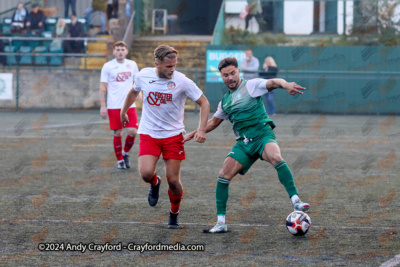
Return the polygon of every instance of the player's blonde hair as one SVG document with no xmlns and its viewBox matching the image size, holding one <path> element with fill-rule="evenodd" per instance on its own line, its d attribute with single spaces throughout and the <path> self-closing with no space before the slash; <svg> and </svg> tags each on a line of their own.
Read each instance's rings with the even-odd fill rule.
<svg viewBox="0 0 400 267">
<path fill-rule="evenodd" d="M 154 56 L 156 61 L 161 62 L 163 62 L 165 57 L 166 58 L 173 59 L 177 57 L 178 55 L 178 53 L 176 49 L 168 45 L 163 44 L 159 46 L 154 50 Z"/>
</svg>

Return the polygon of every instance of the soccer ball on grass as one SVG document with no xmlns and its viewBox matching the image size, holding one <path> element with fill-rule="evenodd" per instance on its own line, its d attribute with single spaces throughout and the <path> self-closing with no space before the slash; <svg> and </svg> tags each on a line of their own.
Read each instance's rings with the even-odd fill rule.
<svg viewBox="0 0 400 267">
<path fill-rule="evenodd" d="M 297 236 L 301 236 L 305 235 L 308 231 L 311 225 L 311 220 L 309 216 L 305 213 L 301 211 L 295 211 L 288 215 L 286 219 L 286 227 L 291 234 Z"/>
</svg>

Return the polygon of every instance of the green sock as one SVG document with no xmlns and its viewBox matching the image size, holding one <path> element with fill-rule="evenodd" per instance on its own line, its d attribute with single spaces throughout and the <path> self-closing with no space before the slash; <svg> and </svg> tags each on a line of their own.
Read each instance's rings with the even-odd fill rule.
<svg viewBox="0 0 400 267">
<path fill-rule="evenodd" d="M 294 195 L 298 195 L 298 194 L 293 178 L 293 176 L 290 169 L 284 160 L 282 160 L 274 166 L 277 171 L 279 179 L 281 183 L 285 188 L 290 198 Z"/>
<path fill-rule="evenodd" d="M 216 189 L 216 197 L 217 215 L 220 216 L 224 216 L 226 213 L 226 207 L 229 194 L 229 186 L 230 180 L 225 178 L 219 177 L 218 177 Z"/>
</svg>

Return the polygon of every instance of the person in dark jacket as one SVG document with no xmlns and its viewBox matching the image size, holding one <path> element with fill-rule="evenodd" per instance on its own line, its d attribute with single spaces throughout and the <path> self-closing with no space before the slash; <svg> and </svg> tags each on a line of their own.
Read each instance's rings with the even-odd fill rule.
<svg viewBox="0 0 400 267">
<path fill-rule="evenodd" d="M 263 66 L 263 70 L 264 72 L 260 74 L 261 77 L 265 79 L 270 79 L 275 78 L 277 77 L 278 69 L 275 60 L 271 57 L 270 56 L 265 59 Z M 266 98 L 267 104 L 267 111 L 268 115 L 274 115 L 276 110 L 274 99 L 274 91 L 272 91 L 264 95 L 265 100 Z"/>
<path fill-rule="evenodd" d="M 71 23 L 69 26 L 69 30 L 70 36 L 71 38 L 78 37 L 84 37 L 85 33 L 83 24 L 78 21 L 76 16 L 75 15 L 71 15 Z M 83 40 L 77 40 L 75 41 L 68 41 L 67 51 L 65 52 L 70 53 L 81 53 L 83 52 L 84 44 Z"/>
<path fill-rule="evenodd" d="M 19 3 L 16 10 L 14 12 L 12 16 L 11 31 L 11 33 L 20 33 L 24 30 L 29 14 L 29 13 L 26 8 L 25 8 L 23 3 Z"/>
<path fill-rule="evenodd" d="M 29 16 L 26 26 L 29 31 L 30 34 L 35 35 L 41 35 L 45 28 L 45 22 L 46 18 L 43 12 L 43 11 L 40 10 L 38 5 L 33 3 L 32 7 L 32 11 Z"/>
</svg>

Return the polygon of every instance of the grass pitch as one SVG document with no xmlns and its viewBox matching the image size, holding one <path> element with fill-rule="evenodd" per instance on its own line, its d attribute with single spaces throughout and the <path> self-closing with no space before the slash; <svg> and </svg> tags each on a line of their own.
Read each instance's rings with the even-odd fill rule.
<svg viewBox="0 0 400 267">
<path fill-rule="evenodd" d="M 137 168 L 138 138 L 130 154 L 132 169 L 124 171 L 117 170 L 111 134 L 106 123 L 102 123 L 97 111 L 68 112 L 3 113 L 0 117 L 0 138 L 1 248 L 0 264 L 19 266 L 205 266 L 326 266 L 330 265 L 353 266 L 378 266 L 396 256 L 400 250 L 399 174 L 400 136 L 399 118 L 394 116 L 276 115 L 272 117 L 277 126 L 275 132 L 284 158 L 291 168 L 301 199 L 311 204 L 310 216 L 313 224 L 305 237 L 294 237 L 284 227 L 285 218 L 293 209 L 286 192 L 279 182 L 275 169 L 266 162 L 257 161 L 245 176 L 236 176 L 231 183 L 227 217 L 229 233 L 215 235 L 203 234 L 203 229 L 210 229 L 216 223 L 215 192 L 216 178 L 224 160 L 235 142 L 230 123 L 225 122 L 216 130 L 207 135 L 207 142 L 203 144 L 190 142 L 185 145 L 187 158 L 183 164 L 181 175 L 184 191 L 179 219 L 182 227 L 178 230 L 167 229 L 169 203 L 162 159 L 157 166 L 157 172 L 162 178 L 159 202 L 155 208 L 147 204 L 148 185 L 141 181 Z M 38 251 L 38 243 L 59 243 L 86 244 L 91 243 L 134 244 L 203 244 L 205 251 L 157 252 L 135 252 L 126 250 L 109 252 Z M 187 112 L 185 119 L 187 131 L 194 130 L 198 123 L 198 115 Z"/>
</svg>

